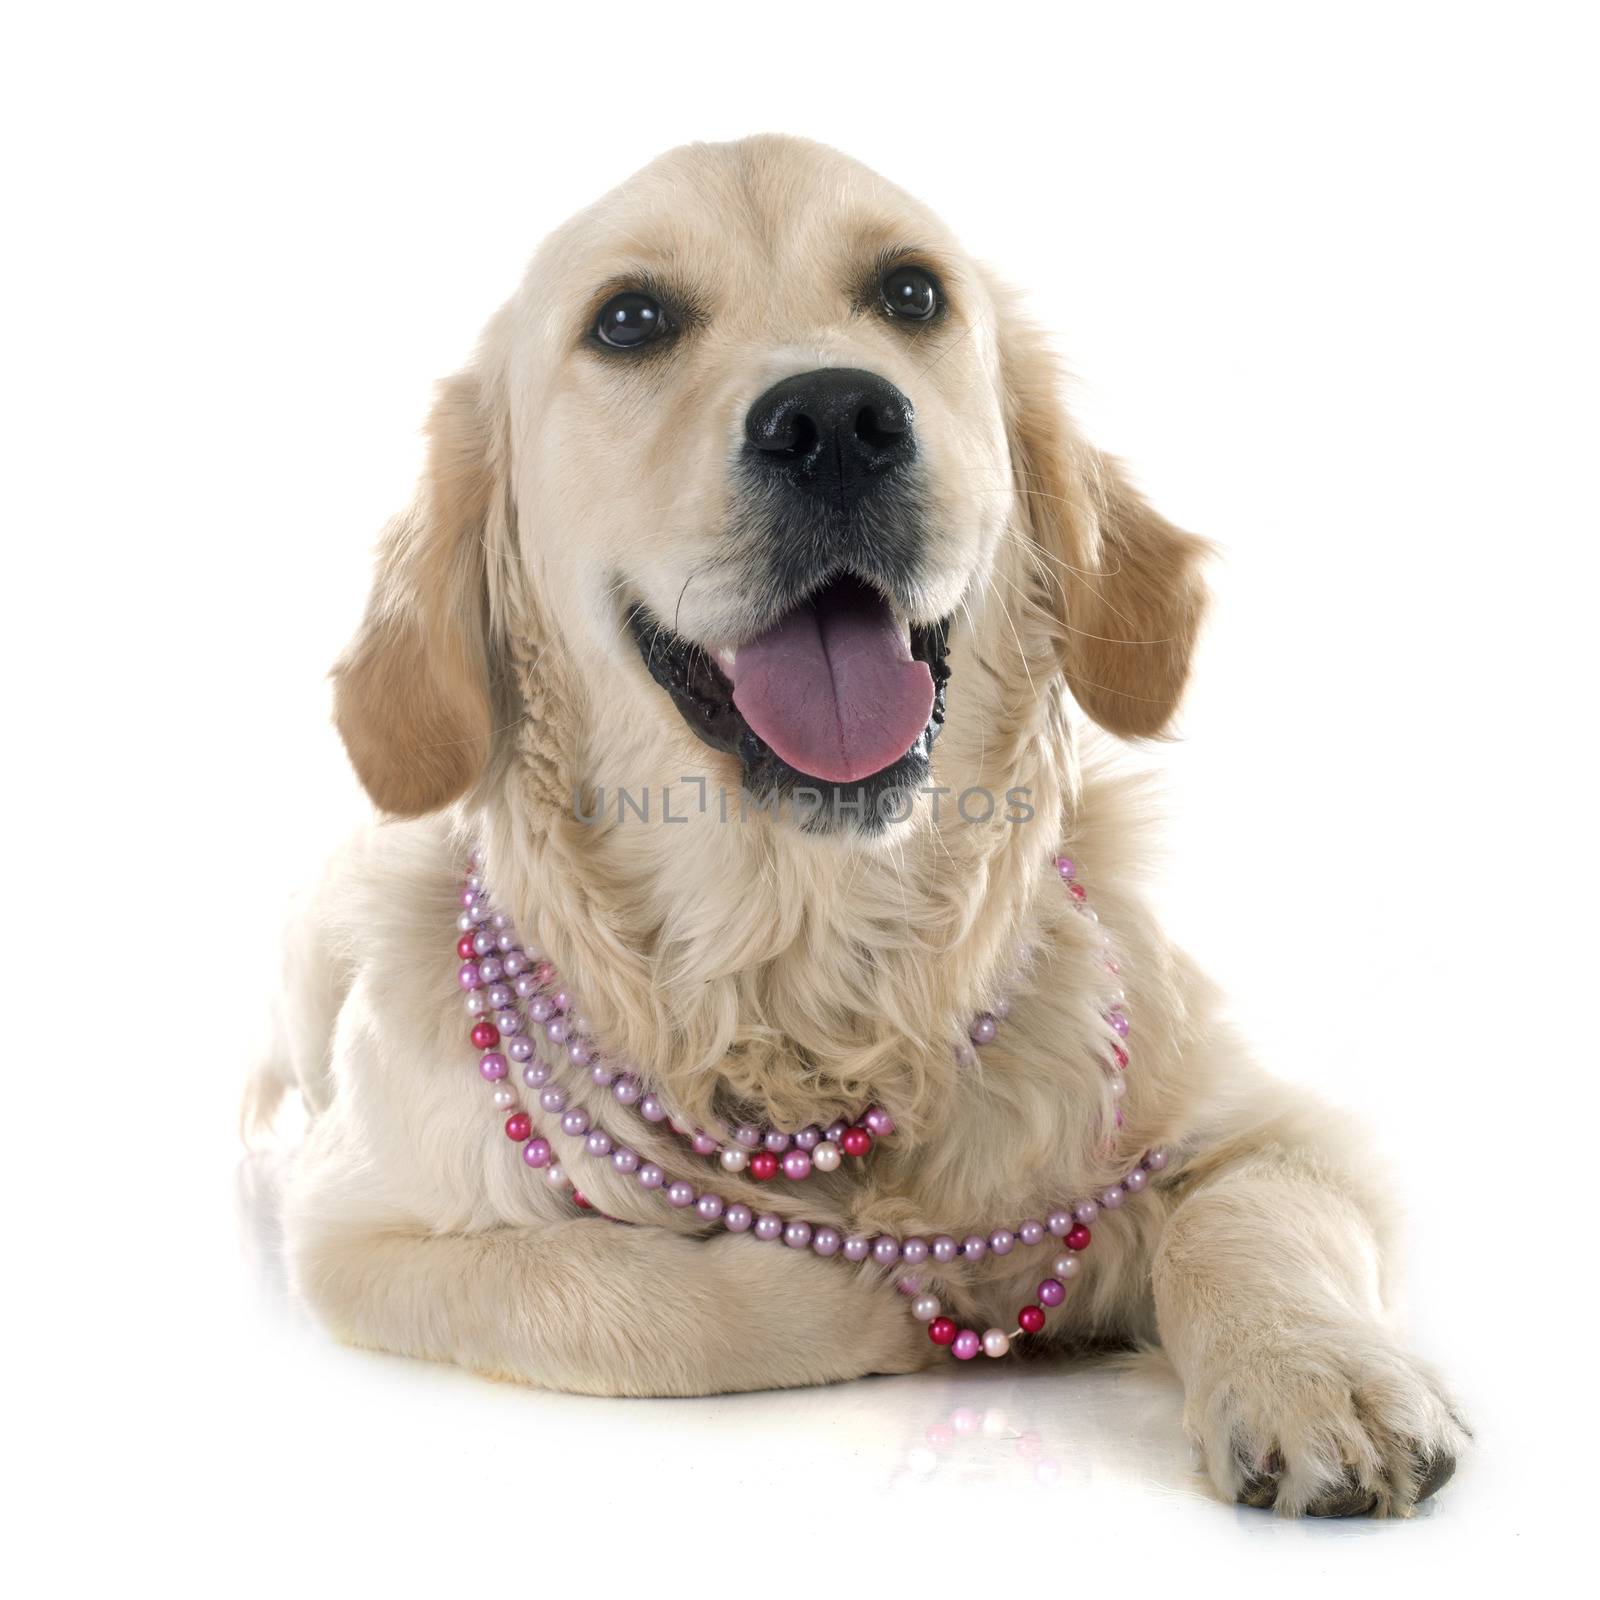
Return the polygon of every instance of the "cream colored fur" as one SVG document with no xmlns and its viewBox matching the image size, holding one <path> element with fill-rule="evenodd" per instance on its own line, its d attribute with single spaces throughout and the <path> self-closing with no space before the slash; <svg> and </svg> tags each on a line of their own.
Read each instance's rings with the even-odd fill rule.
<svg viewBox="0 0 1600 1600">
<path fill-rule="evenodd" d="M 854 1232 L 964 1233 L 1104 1186 L 1152 1144 L 1175 1152 L 1163 1180 L 1096 1225 L 1094 1245 L 1051 1330 L 1059 1342 L 1160 1341 L 1186 1385 L 1185 1421 L 1220 1492 L 1296 1511 L 1405 1511 L 1464 1436 L 1436 1382 L 1395 1342 L 1382 1300 L 1383 1205 L 1356 1138 L 1332 1115 L 1260 1074 L 1221 1020 L 1212 987 L 1162 937 L 1138 895 L 1140 795 L 1086 761 L 1068 694 L 1114 733 L 1157 733 L 1180 694 L 1202 603 L 1199 542 L 1161 522 L 1062 416 L 1048 359 L 1009 302 L 928 213 L 855 163 L 797 140 L 766 139 L 673 152 L 554 235 L 434 412 L 430 472 L 387 538 L 366 623 L 336 672 L 339 722 L 362 780 L 391 817 L 350 843 L 294 912 L 276 1043 L 251 1092 L 254 1113 L 294 1082 L 315 1114 L 288 1181 L 287 1237 L 297 1289 L 342 1339 L 538 1384 L 612 1395 L 678 1395 L 825 1382 L 945 1361 L 878 1272 L 707 1230 L 599 1162 L 582 1166 L 582 1188 L 625 1228 L 576 1213 L 497 1137 L 466 1044 L 450 949 L 464 854 L 481 839 L 495 893 L 568 976 L 600 1040 L 638 1066 L 685 1117 L 712 1127 L 736 1104 L 790 1126 L 877 1101 L 895 1108 L 900 1131 L 861 1166 L 791 1188 L 723 1177 L 724 1195 Z M 687 773 L 737 792 L 737 768 L 694 741 L 620 629 L 622 603 L 641 598 L 685 632 L 711 637 L 739 600 L 710 543 L 728 508 L 725 464 L 743 409 L 778 376 L 827 363 L 874 367 L 910 394 L 933 478 L 927 534 L 938 554 L 924 620 L 955 610 L 948 724 L 935 750 L 934 781 L 951 790 L 1029 791 L 1031 823 L 975 825 L 925 806 L 883 841 L 819 839 L 762 816 L 727 822 L 683 804 L 686 822 L 579 822 L 573 792 L 681 785 Z M 599 296 L 641 268 L 686 276 L 715 314 L 675 363 L 625 369 L 580 348 Z M 847 307 L 840 276 L 887 245 L 936 261 L 959 320 L 928 346 Z M 1122 1134 L 1110 1153 L 1092 928 L 1068 906 L 1050 860 L 1062 848 L 1076 857 L 1118 950 L 1135 1030 Z M 938 1271 L 936 1292 L 970 1326 L 1008 1325 L 1039 1277 L 1040 1251 Z M 1013 1011 L 977 1068 L 958 1069 L 949 1042 L 1004 989 Z M 628 1141 L 672 1171 L 684 1168 L 674 1140 L 630 1122 Z"/>
</svg>

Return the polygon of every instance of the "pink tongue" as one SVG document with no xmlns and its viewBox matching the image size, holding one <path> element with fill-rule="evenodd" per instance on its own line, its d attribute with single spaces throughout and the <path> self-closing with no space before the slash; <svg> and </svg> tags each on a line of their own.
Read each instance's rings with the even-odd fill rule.
<svg viewBox="0 0 1600 1600">
<path fill-rule="evenodd" d="M 928 666 L 914 659 L 882 600 L 864 589 L 839 585 L 792 611 L 766 632 L 738 650 L 732 672 L 734 704 L 750 726 L 786 763 L 803 773 L 831 782 L 850 783 L 879 771 L 903 757 L 923 731 L 933 707 L 934 689 Z"/>
</svg>

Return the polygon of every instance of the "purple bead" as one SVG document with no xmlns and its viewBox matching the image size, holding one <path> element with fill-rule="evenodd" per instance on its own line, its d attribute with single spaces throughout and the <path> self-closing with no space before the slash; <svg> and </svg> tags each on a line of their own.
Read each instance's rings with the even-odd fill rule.
<svg viewBox="0 0 1600 1600">
<path fill-rule="evenodd" d="M 1054 1307 L 1060 1305 L 1065 1297 L 1065 1286 L 1057 1279 L 1047 1278 L 1039 1283 L 1036 1292 L 1037 1299 L 1040 1305 L 1046 1307 Z"/>
<path fill-rule="evenodd" d="M 552 1156 L 552 1147 L 543 1137 L 536 1137 L 529 1140 L 522 1148 L 522 1157 L 526 1165 L 532 1168 L 542 1168 L 549 1164 Z"/>
<path fill-rule="evenodd" d="M 527 971 L 529 964 L 526 954 L 518 948 L 512 948 L 502 957 L 504 970 L 507 977 L 514 979 Z"/>
<path fill-rule="evenodd" d="M 612 1154 L 613 1142 L 610 1135 L 602 1130 L 596 1129 L 589 1132 L 586 1141 L 586 1149 L 591 1156 L 602 1157 Z"/>
<path fill-rule="evenodd" d="M 913 1236 L 904 1240 L 901 1246 L 901 1260 L 910 1265 L 919 1265 L 927 1260 L 929 1253 L 929 1246 L 923 1238 Z"/>
<path fill-rule="evenodd" d="M 789 1149 L 791 1142 L 791 1135 L 773 1129 L 765 1134 L 762 1141 L 766 1150 L 774 1154 L 782 1154 Z"/>
<path fill-rule="evenodd" d="M 509 1036 L 520 1035 L 522 1031 L 522 1020 L 519 1014 L 513 1010 L 501 1010 L 495 1014 L 493 1019 L 496 1027 L 505 1035 Z"/>
<path fill-rule="evenodd" d="M 922 1278 L 909 1276 L 899 1280 L 896 1285 L 897 1292 L 908 1297 L 913 1297 L 921 1294 L 924 1286 Z"/>
<path fill-rule="evenodd" d="M 717 1153 L 719 1148 L 715 1139 L 702 1131 L 697 1130 L 692 1137 L 691 1146 L 695 1153 L 701 1156 L 709 1156 Z"/>
<path fill-rule="evenodd" d="M 956 1358 L 965 1361 L 973 1359 L 981 1349 L 981 1338 L 974 1330 L 964 1329 L 957 1334 L 950 1347 L 952 1352 Z"/>
<path fill-rule="evenodd" d="M 645 1162 L 638 1168 L 636 1176 L 639 1183 L 647 1189 L 653 1189 L 660 1188 L 665 1180 L 665 1174 L 659 1166 L 652 1162 Z"/>
<path fill-rule="evenodd" d="M 775 1240 L 781 1236 L 784 1230 L 782 1218 L 770 1213 L 758 1216 L 754 1224 L 753 1232 L 757 1238 L 767 1242 Z"/>
<path fill-rule="evenodd" d="M 495 947 L 497 951 L 503 958 L 516 949 L 516 936 L 514 930 L 508 925 L 498 929 L 495 941 Z"/>
<path fill-rule="evenodd" d="M 842 1238 L 838 1230 L 830 1226 L 820 1226 L 814 1230 L 811 1243 L 814 1253 L 823 1257 L 831 1257 L 839 1251 L 842 1243 Z"/>
<path fill-rule="evenodd" d="M 1110 1011 L 1106 1019 L 1117 1034 L 1122 1038 L 1126 1038 L 1130 1030 L 1129 1020 L 1121 1011 Z"/>
<path fill-rule="evenodd" d="M 478 887 L 470 884 L 460 892 L 459 903 L 464 909 L 469 910 L 474 908 L 478 900 Z"/>
<path fill-rule="evenodd" d="M 543 1110 L 551 1114 L 562 1112 L 566 1109 L 567 1098 L 565 1090 L 558 1086 L 552 1085 L 543 1089 L 540 1095 L 540 1104 Z"/>
<path fill-rule="evenodd" d="M 967 1261 L 976 1263 L 982 1261 L 987 1253 L 988 1241 L 981 1236 L 973 1235 L 967 1237 L 962 1244 L 961 1251 L 963 1256 Z"/>
<path fill-rule="evenodd" d="M 593 1058 L 593 1049 L 587 1040 L 580 1039 L 573 1039 L 568 1042 L 567 1049 L 568 1058 L 573 1065 L 580 1068 L 588 1065 Z"/>
<path fill-rule="evenodd" d="M 548 1081 L 551 1070 L 547 1064 L 535 1061 L 524 1067 L 522 1073 L 523 1082 L 530 1088 L 539 1088 Z"/>
<path fill-rule="evenodd" d="M 1005 1020 L 1011 1015 L 1012 1003 L 1008 996 L 1002 995 L 996 998 L 991 1008 L 992 1014 L 999 1020 Z"/>
<path fill-rule="evenodd" d="M 1126 1191 L 1132 1193 L 1139 1193 L 1145 1188 L 1148 1182 L 1148 1173 L 1142 1168 L 1136 1168 L 1129 1172 L 1121 1182 L 1121 1187 Z"/>
<path fill-rule="evenodd" d="M 516 997 L 525 1001 L 531 1001 L 538 995 L 537 982 L 528 972 L 515 977 L 511 986 Z M 530 1014 L 533 1009 L 530 1004 Z"/>
<path fill-rule="evenodd" d="M 563 988 L 557 988 L 549 997 L 554 1008 L 560 1012 L 565 1012 L 571 1009 L 572 1001 L 570 993 Z"/>
<path fill-rule="evenodd" d="M 1159 1172 L 1165 1169 L 1170 1161 L 1169 1153 L 1163 1149 L 1149 1151 L 1142 1163 L 1149 1172 Z"/>
<path fill-rule="evenodd" d="M 1075 877 L 1076 869 L 1075 864 L 1072 859 L 1066 856 L 1059 856 L 1056 862 L 1057 869 L 1060 877 L 1063 881 L 1070 881 Z"/>
<path fill-rule="evenodd" d="M 969 1068 L 975 1064 L 977 1059 L 976 1054 L 970 1042 L 966 1041 L 960 1041 L 954 1047 L 954 1054 L 957 1065 L 962 1068 Z"/>
<path fill-rule="evenodd" d="M 872 1240 L 863 1234 L 847 1237 L 842 1247 L 842 1252 L 847 1261 L 860 1262 L 866 1259 L 871 1250 Z"/>
<path fill-rule="evenodd" d="M 882 1235 L 873 1240 L 871 1252 L 874 1261 L 883 1266 L 893 1265 L 900 1258 L 900 1242 L 892 1236 Z"/>
<path fill-rule="evenodd" d="M 541 995 L 528 1002 L 528 1014 L 531 1021 L 537 1024 L 546 1024 L 554 1015 L 554 1009 L 546 998 Z"/>
<path fill-rule="evenodd" d="M 807 1222 L 796 1220 L 787 1224 L 783 1231 L 783 1239 L 786 1246 L 793 1249 L 804 1249 L 811 1243 L 813 1232 L 811 1225 Z"/>
<path fill-rule="evenodd" d="M 521 1063 L 529 1061 L 535 1055 L 535 1046 L 532 1040 L 522 1035 L 518 1035 L 506 1041 L 506 1050 L 512 1060 Z"/>
<path fill-rule="evenodd" d="M 863 1120 L 863 1125 L 876 1137 L 885 1137 L 894 1133 L 896 1125 L 892 1116 L 880 1107 L 874 1106 L 869 1108 Z"/>
<path fill-rule="evenodd" d="M 1070 1210 L 1054 1210 L 1048 1216 L 1046 1225 L 1050 1234 L 1057 1237 L 1062 1237 L 1072 1228 L 1074 1219 Z"/>
<path fill-rule="evenodd" d="M 1002 1256 L 1010 1253 L 1016 1243 L 1016 1236 L 1011 1230 L 1000 1228 L 993 1231 L 989 1237 L 989 1247 L 994 1254 Z"/>
<path fill-rule="evenodd" d="M 613 1151 L 611 1159 L 614 1170 L 623 1174 L 630 1174 L 636 1171 L 640 1162 L 638 1154 L 628 1147 L 621 1147 Z"/>
<path fill-rule="evenodd" d="M 617 1102 L 625 1106 L 632 1106 L 638 1103 L 642 1090 L 636 1079 L 625 1075 L 618 1078 L 612 1087 L 612 1093 Z"/>
<path fill-rule="evenodd" d="M 1125 1192 L 1120 1185 L 1113 1185 L 1099 1195 L 1100 1204 L 1107 1209 L 1113 1210 L 1121 1206 L 1125 1197 Z"/>
<path fill-rule="evenodd" d="M 458 982 L 461 988 L 467 990 L 476 989 L 482 985 L 483 980 L 475 963 L 464 963 L 458 971 Z"/>
<path fill-rule="evenodd" d="M 615 1073 L 602 1062 L 596 1062 L 591 1066 L 590 1073 L 591 1081 L 596 1085 L 602 1087 L 610 1087 L 615 1080 Z"/>
<path fill-rule="evenodd" d="M 659 1123 L 667 1119 L 667 1110 L 655 1093 L 644 1093 L 638 1104 L 639 1113 L 644 1119 L 653 1123 Z"/>
<path fill-rule="evenodd" d="M 1035 1219 L 1029 1219 L 1020 1223 L 1016 1231 L 1017 1237 L 1024 1246 L 1034 1246 L 1041 1242 L 1045 1235 L 1045 1226 Z"/>
<path fill-rule="evenodd" d="M 809 1176 L 812 1168 L 812 1161 L 810 1155 L 800 1149 L 793 1149 L 782 1155 L 781 1166 L 785 1177 L 792 1181 L 802 1181 Z"/>
<path fill-rule="evenodd" d="M 489 984 L 497 983 L 503 976 L 504 968 L 498 957 L 489 956 L 479 962 L 479 974 L 484 983 Z"/>
<path fill-rule="evenodd" d="M 997 1026 L 994 1017 L 987 1013 L 982 1013 L 974 1018 L 969 1030 L 969 1036 L 974 1044 L 981 1046 L 991 1043 L 997 1035 Z"/>
<path fill-rule="evenodd" d="M 561 1130 L 570 1137 L 580 1137 L 588 1132 L 590 1121 L 589 1113 L 581 1107 L 568 1110 L 561 1118 Z"/>
<path fill-rule="evenodd" d="M 947 1264 L 954 1261 L 959 1252 L 959 1247 L 954 1239 L 947 1235 L 939 1235 L 932 1242 L 930 1249 L 934 1261 L 940 1264 Z"/>
<path fill-rule="evenodd" d="M 508 1065 L 505 1056 L 496 1052 L 489 1052 L 481 1057 L 479 1065 L 480 1075 L 487 1081 L 493 1082 L 506 1078 L 508 1071 Z"/>
<path fill-rule="evenodd" d="M 1093 1200 L 1087 1200 L 1077 1204 L 1074 1208 L 1073 1213 L 1075 1220 L 1087 1226 L 1092 1224 L 1099 1215 L 1099 1207 Z"/>
<path fill-rule="evenodd" d="M 814 1125 L 810 1125 L 798 1131 L 794 1136 L 794 1143 L 801 1150 L 809 1152 L 815 1148 L 822 1140 L 822 1130 Z"/>
<path fill-rule="evenodd" d="M 851 1124 L 844 1119 L 838 1119 L 831 1123 L 826 1131 L 826 1136 L 829 1141 L 836 1143 Z"/>
<path fill-rule="evenodd" d="M 761 1131 L 752 1124 L 746 1123 L 739 1125 L 734 1131 L 734 1138 L 739 1145 L 748 1149 L 755 1149 L 761 1144 Z"/>
<path fill-rule="evenodd" d="M 753 1215 L 750 1207 L 741 1203 L 735 1203 L 728 1206 L 724 1212 L 723 1223 L 727 1230 L 734 1233 L 741 1233 L 752 1227 Z"/>
<path fill-rule="evenodd" d="M 512 989 L 504 983 L 497 983 L 490 986 L 486 992 L 486 1000 L 489 1007 L 496 1010 L 506 1009 L 512 1005 L 514 997 Z"/>
<path fill-rule="evenodd" d="M 494 935 L 486 930 L 477 933 L 473 940 L 473 948 L 476 954 L 480 959 L 488 957 L 494 948 Z"/>
<path fill-rule="evenodd" d="M 724 1202 L 721 1196 L 711 1193 L 700 1195 L 695 1204 L 695 1210 L 701 1219 L 708 1222 L 716 1222 L 724 1213 Z"/>
<path fill-rule="evenodd" d="M 569 1034 L 569 1025 L 563 1017 L 556 1017 L 545 1025 L 546 1038 L 552 1043 L 560 1044 L 565 1042 Z"/>
<path fill-rule="evenodd" d="M 692 1204 L 697 1197 L 693 1185 L 683 1180 L 677 1180 L 667 1187 L 666 1194 L 670 1204 L 678 1208 L 684 1208 Z"/>
</svg>

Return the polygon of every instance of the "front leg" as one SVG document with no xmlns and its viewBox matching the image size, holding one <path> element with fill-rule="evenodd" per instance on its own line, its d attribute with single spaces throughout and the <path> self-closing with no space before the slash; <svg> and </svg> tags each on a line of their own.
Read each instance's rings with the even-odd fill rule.
<svg viewBox="0 0 1600 1600">
<path fill-rule="evenodd" d="M 292 1217 L 291 1262 L 298 1291 L 336 1334 L 353 1344 L 453 1363 L 489 1376 L 596 1395 L 683 1396 L 828 1383 L 872 1373 L 909 1371 L 928 1363 L 928 1347 L 893 1294 L 868 1292 L 850 1275 L 811 1255 L 728 1235 L 703 1240 L 592 1219 L 443 1235 L 393 1222 L 384 1225 Z"/>
<path fill-rule="evenodd" d="M 1152 1261 L 1153 1288 L 1160 1336 L 1185 1386 L 1185 1424 L 1218 1491 L 1239 1503 L 1319 1516 L 1405 1514 L 1450 1478 L 1467 1431 L 1431 1372 L 1401 1349 L 1386 1324 L 1380 1293 L 1380 1254 L 1370 1203 L 1346 1169 L 1294 1132 L 1279 1129 L 1241 1139 L 1190 1171 Z"/>
</svg>

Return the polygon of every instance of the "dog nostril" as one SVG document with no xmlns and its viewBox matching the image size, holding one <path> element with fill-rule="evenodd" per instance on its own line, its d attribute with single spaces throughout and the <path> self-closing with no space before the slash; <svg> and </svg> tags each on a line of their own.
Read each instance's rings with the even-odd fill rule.
<svg viewBox="0 0 1600 1600">
<path fill-rule="evenodd" d="M 875 449 L 887 449 L 899 443 L 909 431 L 910 418 L 906 409 L 895 407 L 877 407 L 870 404 L 861 407 L 854 420 L 854 432 L 860 440 Z"/>
</svg>

